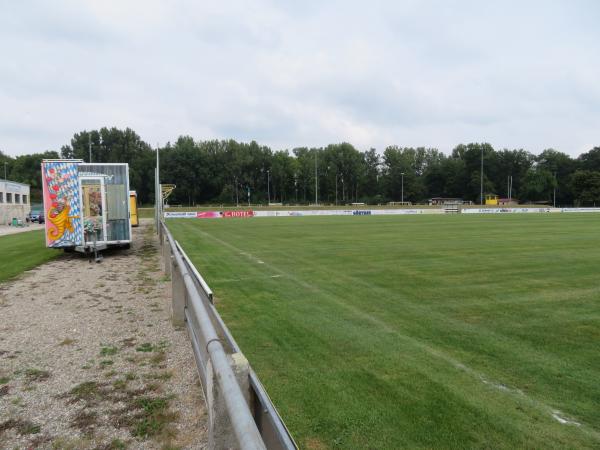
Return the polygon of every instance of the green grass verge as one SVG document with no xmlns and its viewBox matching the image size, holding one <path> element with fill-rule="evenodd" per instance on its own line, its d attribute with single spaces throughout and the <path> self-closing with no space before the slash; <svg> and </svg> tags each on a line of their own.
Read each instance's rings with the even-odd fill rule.
<svg viewBox="0 0 600 450">
<path fill-rule="evenodd" d="M 138 208 L 138 218 L 153 218 L 155 217 L 154 208 L 152 207 L 150 208 Z"/>
<path fill-rule="evenodd" d="M 169 226 L 215 292 L 219 309 L 265 386 L 302 448 L 386 449 L 413 448 L 597 448 L 600 443 L 600 359 L 598 353 L 600 338 L 600 217 L 592 214 L 488 215 L 270 218 L 207 220 L 169 220 Z M 554 415 L 580 424 L 562 423 Z"/>
<path fill-rule="evenodd" d="M 44 238 L 44 230 L 39 230 L 3 236 L 0 236 L 0 282 L 7 280 L 16 276 L 25 271 L 33 268 L 57 257 L 61 254 L 59 250 L 46 248 Z"/>
</svg>

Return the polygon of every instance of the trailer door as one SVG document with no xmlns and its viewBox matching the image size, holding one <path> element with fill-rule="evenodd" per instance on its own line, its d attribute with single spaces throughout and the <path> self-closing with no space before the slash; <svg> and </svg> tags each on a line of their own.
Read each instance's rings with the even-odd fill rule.
<svg viewBox="0 0 600 450">
<path fill-rule="evenodd" d="M 85 244 L 89 245 L 93 244 L 94 240 L 98 243 L 105 242 L 107 238 L 106 211 L 106 189 L 103 177 L 86 176 L 80 178 L 83 224 L 85 240 Z"/>
</svg>

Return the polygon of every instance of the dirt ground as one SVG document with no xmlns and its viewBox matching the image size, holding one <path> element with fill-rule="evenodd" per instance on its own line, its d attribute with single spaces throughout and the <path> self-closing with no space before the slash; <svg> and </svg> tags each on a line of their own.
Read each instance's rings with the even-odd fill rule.
<svg viewBox="0 0 600 450">
<path fill-rule="evenodd" d="M 207 415 L 189 340 L 184 329 L 175 329 L 170 322 L 170 283 L 161 270 L 157 241 L 150 221 L 144 221 L 134 232 L 134 244 L 131 249 L 107 252 L 101 264 L 89 263 L 87 259 L 76 254 L 65 256 L 28 272 L 16 280 L 0 285 L 0 449 L 205 449 L 207 436 Z"/>
</svg>

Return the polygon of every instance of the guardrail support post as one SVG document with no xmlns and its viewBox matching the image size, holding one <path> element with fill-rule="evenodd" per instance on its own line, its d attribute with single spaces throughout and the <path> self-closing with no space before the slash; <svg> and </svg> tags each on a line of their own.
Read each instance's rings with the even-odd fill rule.
<svg viewBox="0 0 600 450">
<path fill-rule="evenodd" d="M 171 249 L 167 236 L 163 233 L 162 251 L 163 257 L 164 271 L 166 275 L 171 276 L 172 274 L 171 265 L 172 267 L 172 258 Z"/>
<path fill-rule="evenodd" d="M 186 291 L 184 281 L 179 268 L 175 266 L 175 262 L 169 254 L 170 263 L 169 264 L 171 274 L 172 294 L 172 324 L 177 327 L 184 326 L 185 322 Z"/>
<path fill-rule="evenodd" d="M 209 411 L 209 449 L 236 449 L 240 448 L 231 425 L 224 398 L 219 389 L 219 385 L 215 377 L 212 365 L 209 359 L 207 374 L 207 394 L 208 392 L 207 404 Z M 235 353 L 228 356 L 232 368 L 237 381 L 241 389 L 247 403 L 250 404 L 250 394 L 249 371 L 250 367 L 248 361 L 242 353 Z"/>
</svg>

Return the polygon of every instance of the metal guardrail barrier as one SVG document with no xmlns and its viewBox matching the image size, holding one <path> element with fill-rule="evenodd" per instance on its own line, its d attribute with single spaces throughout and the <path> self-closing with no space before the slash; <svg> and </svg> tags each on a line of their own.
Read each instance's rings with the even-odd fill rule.
<svg viewBox="0 0 600 450">
<path fill-rule="evenodd" d="M 159 237 L 162 249 L 165 272 L 171 275 L 173 292 L 172 309 L 172 318 L 174 325 L 185 325 L 189 334 L 209 413 L 209 447 L 217 449 L 225 448 L 283 450 L 297 450 L 298 448 L 257 376 L 248 363 L 213 304 L 213 293 L 181 247 L 173 238 L 162 220 L 159 227 Z"/>
</svg>

